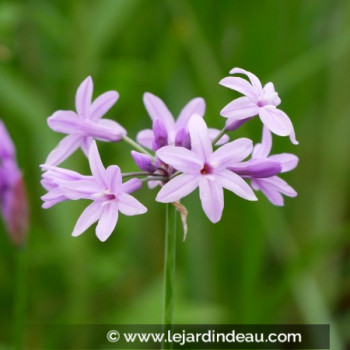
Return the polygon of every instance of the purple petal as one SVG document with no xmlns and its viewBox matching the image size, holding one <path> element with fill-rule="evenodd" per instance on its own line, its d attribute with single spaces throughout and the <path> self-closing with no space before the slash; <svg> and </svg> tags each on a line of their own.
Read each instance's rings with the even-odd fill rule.
<svg viewBox="0 0 350 350">
<path fill-rule="evenodd" d="M 250 187 L 241 177 L 234 173 L 228 170 L 223 170 L 218 173 L 214 175 L 220 182 L 222 186 L 230 191 L 243 198 L 252 201 L 256 201 L 257 199 L 253 191 Z"/>
<path fill-rule="evenodd" d="M 97 142 L 93 141 L 90 147 L 89 154 L 89 163 L 92 174 L 99 185 L 104 186 L 108 186 L 108 185 L 105 180 L 106 172 L 101 160 L 96 143 Z"/>
<path fill-rule="evenodd" d="M 142 187 L 142 182 L 141 180 L 136 178 L 133 178 L 129 180 L 122 184 L 122 192 L 124 192 L 128 194 L 130 194 L 138 190 Z"/>
<path fill-rule="evenodd" d="M 92 79 L 89 75 L 81 84 L 78 88 L 76 95 L 75 101 L 76 107 L 78 114 L 86 118 L 88 117 L 91 103 L 93 88 L 93 83 Z"/>
<path fill-rule="evenodd" d="M 189 150 L 182 147 L 171 146 L 167 146 L 160 149 L 156 152 L 157 156 L 165 163 L 170 165 L 176 169 L 182 172 L 192 174 L 198 174 L 202 168 L 204 164 L 202 159 L 194 152 Z"/>
<path fill-rule="evenodd" d="M 91 136 L 104 141 L 110 141 L 117 142 L 121 140 L 127 133 L 126 131 L 120 124 L 113 120 L 107 119 L 101 119 L 96 123 L 92 124 Z"/>
<path fill-rule="evenodd" d="M 182 147 L 189 149 L 191 148 L 191 142 L 189 133 L 186 128 L 180 128 L 177 133 L 175 139 L 175 146 Z"/>
<path fill-rule="evenodd" d="M 67 111 L 59 110 L 49 117 L 47 121 L 50 128 L 55 131 L 58 132 L 66 134 L 71 134 L 79 132 L 81 128 L 82 121 L 76 113 L 72 111 Z"/>
<path fill-rule="evenodd" d="M 278 176 L 274 176 L 272 177 L 263 179 L 264 184 L 268 184 L 269 188 L 275 189 L 285 195 L 289 197 L 295 197 L 297 196 L 297 192 L 285 181 L 279 177 Z"/>
<path fill-rule="evenodd" d="M 221 185 L 220 181 L 217 181 L 210 176 L 201 176 L 199 184 L 200 197 L 203 210 L 211 222 L 215 223 L 219 221 L 221 218 L 224 206 L 224 202 L 223 189 Z"/>
<path fill-rule="evenodd" d="M 94 202 L 88 206 L 83 212 L 79 218 L 77 222 L 73 231 L 72 236 L 78 236 L 88 229 L 88 228 L 96 222 L 101 217 L 103 210 L 102 206 L 100 202 Z"/>
<path fill-rule="evenodd" d="M 283 206 L 284 204 L 284 199 L 282 195 L 274 188 L 268 185 L 270 184 L 266 183 L 264 179 L 254 179 L 252 182 L 252 186 L 258 190 L 261 190 L 262 192 L 273 205 L 278 206 Z"/>
<path fill-rule="evenodd" d="M 254 178 L 261 178 L 270 177 L 281 173 L 282 167 L 281 163 L 277 161 L 273 161 L 268 159 L 253 159 L 246 162 L 240 163 L 228 168 L 230 170 L 237 174 L 237 175 L 242 176 Z"/>
<path fill-rule="evenodd" d="M 154 135 L 152 130 L 150 129 L 147 129 L 143 130 L 138 133 L 136 138 L 138 143 L 145 147 L 149 149 L 152 149 L 154 139 Z"/>
<path fill-rule="evenodd" d="M 282 167 L 281 173 L 282 172 L 287 172 L 293 170 L 297 165 L 299 160 L 298 157 L 293 154 L 286 153 L 282 153 L 282 154 L 273 155 L 269 157 L 269 159 L 280 163 Z"/>
<path fill-rule="evenodd" d="M 62 194 L 67 198 L 71 200 L 88 199 L 92 199 L 94 194 L 102 191 L 101 187 L 95 181 L 91 180 L 78 180 L 74 181 L 67 181 L 60 184 L 59 188 Z"/>
<path fill-rule="evenodd" d="M 258 101 L 258 97 L 259 97 L 257 90 L 250 84 L 245 80 L 239 77 L 224 77 L 219 83 L 219 84 L 239 92 L 248 97 L 251 101 L 256 102 Z"/>
<path fill-rule="evenodd" d="M 99 119 L 110 110 L 112 106 L 116 103 L 119 97 L 119 96 L 118 92 L 114 91 L 109 91 L 104 93 L 94 100 L 94 101 L 91 106 L 90 113 L 90 119 L 95 121 Z"/>
<path fill-rule="evenodd" d="M 260 109 L 259 114 L 261 120 L 266 127 L 272 132 L 280 136 L 287 136 L 293 133 L 293 126 L 288 116 L 282 111 L 278 109 L 273 106 L 268 105 Z"/>
<path fill-rule="evenodd" d="M 189 121 L 193 114 L 197 114 L 203 117 L 206 108 L 204 99 L 202 98 L 194 98 L 183 108 L 176 122 L 176 125 L 177 129 L 184 128 L 186 128 Z"/>
<path fill-rule="evenodd" d="M 272 146 L 272 136 L 270 130 L 265 126 L 263 127 L 263 131 L 262 142 L 260 143 L 255 146 L 252 154 L 252 158 L 256 159 L 260 159 L 267 158 L 271 150 Z"/>
<path fill-rule="evenodd" d="M 266 84 L 263 89 L 263 100 L 264 100 L 266 104 L 270 104 L 276 106 L 276 107 L 281 103 L 281 99 L 279 98 L 278 94 L 275 90 L 274 86 L 272 82 L 270 82 Z"/>
<path fill-rule="evenodd" d="M 131 155 L 134 160 L 136 164 L 141 170 L 151 173 L 153 173 L 157 168 L 153 163 L 152 157 L 148 155 L 139 152 L 133 151 L 131 151 Z"/>
<path fill-rule="evenodd" d="M 69 135 L 62 139 L 58 145 L 56 147 L 48 156 L 45 163 L 48 165 L 57 165 L 61 163 L 66 159 L 80 147 L 82 141 L 82 137 L 79 135 Z"/>
<path fill-rule="evenodd" d="M 225 129 L 228 131 L 233 131 L 237 129 L 243 125 L 244 124 L 251 119 L 252 119 L 252 117 L 244 119 L 238 120 L 237 120 L 234 118 L 230 118 L 226 121 L 225 125 Z"/>
<path fill-rule="evenodd" d="M 191 142 L 191 149 L 200 156 L 203 160 L 207 160 L 212 153 L 212 145 L 209 137 L 207 125 L 206 124 L 202 117 L 198 115 L 193 115 L 188 124 L 188 129 L 190 134 Z"/>
<path fill-rule="evenodd" d="M 219 148 L 211 155 L 209 159 L 209 163 L 215 168 L 225 168 L 229 166 L 233 166 L 244 159 L 252 152 L 253 148 L 253 144 L 251 140 L 246 138 L 241 138 L 234 141 L 228 143 L 224 145 Z"/>
<path fill-rule="evenodd" d="M 15 156 L 15 147 L 11 138 L 2 120 L 0 120 L 0 141 L 1 139 L 0 146 L 0 158 L 14 158 Z"/>
<path fill-rule="evenodd" d="M 152 146 L 154 151 L 155 151 L 167 145 L 168 145 L 168 133 L 166 128 L 164 124 L 161 119 L 155 119 L 153 122 L 153 131 L 154 139 L 153 144 Z"/>
<path fill-rule="evenodd" d="M 212 128 L 209 128 L 208 131 L 209 137 L 212 142 L 220 132 L 220 130 Z M 215 146 L 223 145 L 229 141 L 229 139 L 228 135 L 223 135 L 215 144 Z"/>
<path fill-rule="evenodd" d="M 156 199 L 159 202 L 168 203 L 177 201 L 186 196 L 192 192 L 197 188 L 200 177 L 196 175 L 181 174 L 177 176 L 165 184 L 158 193 Z"/>
<path fill-rule="evenodd" d="M 119 167 L 115 165 L 111 165 L 106 169 L 105 178 L 105 182 L 107 186 L 107 188 L 111 189 L 112 192 L 116 194 L 122 191 L 122 177 L 121 172 Z"/>
<path fill-rule="evenodd" d="M 119 194 L 117 199 L 118 201 L 117 203 L 119 211 L 125 215 L 130 216 L 138 215 L 143 214 L 147 212 L 147 208 L 136 199 L 130 195 L 126 193 L 122 193 L 120 194 Z"/>
<path fill-rule="evenodd" d="M 172 115 L 165 104 L 164 103 L 160 98 L 150 93 L 146 92 L 143 97 L 144 104 L 148 113 L 150 116 L 152 120 L 161 119 L 164 124 L 167 130 L 169 131 L 175 128 L 175 123 L 174 119 Z"/>
<path fill-rule="evenodd" d="M 247 75 L 250 81 L 253 86 L 260 90 L 262 89 L 262 86 L 260 80 L 252 73 L 243 69 L 239 68 L 233 68 L 230 72 L 230 74 L 242 74 Z"/>
<path fill-rule="evenodd" d="M 113 203 L 110 203 L 104 206 L 103 207 L 103 211 L 100 218 L 96 228 L 96 236 L 97 236 L 99 240 L 103 242 L 107 240 L 114 230 L 116 226 L 118 219 L 118 210 L 117 206 Z"/>
<path fill-rule="evenodd" d="M 92 142 L 94 140 L 93 137 L 84 137 L 82 140 L 82 142 L 80 146 L 83 152 L 88 159 L 89 150 Z"/>
<path fill-rule="evenodd" d="M 228 118 L 233 118 L 237 120 L 245 119 L 249 117 L 257 116 L 259 112 L 259 108 L 256 103 L 251 101 L 249 98 L 244 96 L 245 97 L 241 97 L 234 100 L 228 104 L 221 110 L 220 115 L 225 117 Z"/>
</svg>

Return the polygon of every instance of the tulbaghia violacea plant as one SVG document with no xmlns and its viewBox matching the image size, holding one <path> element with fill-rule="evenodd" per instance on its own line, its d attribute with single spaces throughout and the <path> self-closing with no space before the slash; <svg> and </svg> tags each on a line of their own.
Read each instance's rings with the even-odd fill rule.
<svg viewBox="0 0 350 350">
<path fill-rule="evenodd" d="M 2 216 L 5 224 L 6 229 L 12 241 L 18 245 L 22 245 L 25 241 L 28 228 L 28 204 L 26 191 L 21 171 L 19 169 L 17 164 L 15 147 L 11 138 L 3 122 L 0 119 L 0 203 Z"/>
<path fill-rule="evenodd" d="M 205 108 L 204 98 L 195 98 L 187 103 L 176 120 L 160 98 L 148 92 L 144 94 L 144 105 L 152 121 L 152 128 L 140 131 L 137 135 L 137 142 L 128 137 L 124 128 L 114 121 L 102 118 L 118 99 L 118 93 L 114 91 L 106 92 L 91 103 L 93 84 L 90 76 L 80 85 L 76 94 L 76 111 L 57 111 L 47 121 L 53 130 L 67 135 L 50 155 L 43 166 L 42 185 L 48 192 L 42 198 L 44 202 L 43 207 L 48 208 L 62 201 L 69 200 L 87 199 L 93 202 L 83 211 L 73 231 L 73 236 L 78 236 L 97 221 L 96 236 L 104 242 L 114 230 L 120 213 L 127 215 L 144 214 L 148 210 L 130 194 L 137 191 L 146 183 L 157 191 L 156 201 L 166 203 L 167 214 L 164 323 L 172 323 L 172 294 L 175 246 L 174 231 L 177 210 L 181 213 L 185 234 L 187 209 L 179 201 L 198 188 L 200 200 L 205 214 L 211 222 L 216 223 L 221 219 L 224 207 L 224 188 L 246 200 L 257 201 L 254 191 L 260 191 L 275 205 L 280 206 L 284 204 L 283 196 L 296 197 L 296 191 L 277 175 L 295 168 L 299 159 L 291 154 L 269 155 L 272 147 L 272 133 L 281 136 L 289 136 L 292 143 L 297 144 L 293 126 L 288 116 L 277 107 L 281 102 L 271 82 L 263 86 L 255 75 L 242 69 L 235 68 L 229 73 L 246 75 L 250 82 L 240 77 L 227 77 L 221 80 L 220 84 L 242 93 L 243 97 L 235 99 L 222 109 L 221 114 L 227 120 L 222 130 L 208 128 L 204 118 Z M 122 172 L 117 165 L 103 167 L 95 140 L 114 142 L 125 141 L 133 147 L 131 155 L 139 171 Z M 238 128 L 247 121 L 258 114 L 264 126 L 262 142 L 254 145 L 252 140 L 245 138 L 230 140 L 228 133 Z M 92 175 L 83 175 L 73 170 L 56 167 L 78 148 L 82 149 L 88 158 Z"/>
</svg>

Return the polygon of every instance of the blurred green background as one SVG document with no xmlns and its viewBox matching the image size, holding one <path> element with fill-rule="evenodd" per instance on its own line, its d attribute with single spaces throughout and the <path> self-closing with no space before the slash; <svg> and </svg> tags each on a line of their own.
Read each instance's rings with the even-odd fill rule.
<svg viewBox="0 0 350 350">
<path fill-rule="evenodd" d="M 294 152 L 300 157 L 299 168 L 283 177 L 300 193 L 296 199 L 287 198 L 285 208 L 274 208 L 262 195 L 259 202 L 249 203 L 226 192 L 223 218 L 217 225 L 211 224 L 202 212 L 197 192 L 183 202 L 190 210 L 188 239 L 183 243 L 181 228 L 178 235 L 175 307 L 175 322 L 180 323 L 332 323 L 332 350 L 350 349 L 350 216 L 350 163 L 348 157 L 350 146 L 350 2 L 346 0 L 250 0 L 172 0 L 166 1 L 144 0 L 5 1 L 0 0 L 0 118 L 4 120 L 17 146 L 19 163 L 26 179 L 31 205 L 31 224 L 27 252 L 26 318 L 28 323 L 159 323 L 161 318 L 164 230 L 164 206 L 154 201 L 156 191 L 142 190 L 135 195 L 150 209 L 146 215 L 135 217 L 121 216 L 116 230 L 106 243 L 98 242 L 93 229 L 76 239 L 69 235 L 86 202 L 66 202 L 46 211 L 41 208 L 40 165 L 62 136 L 49 130 L 46 118 L 57 109 L 73 109 L 75 89 L 87 75 L 93 75 L 96 95 L 112 88 L 119 91 L 121 98 L 108 115 L 122 124 L 133 138 L 140 129 L 151 126 L 142 102 L 143 91 L 149 91 L 162 97 L 176 117 L 184 104 L 197 95 L 204 97 L 207 103 L 206 121 L 213 127 L 221 128 L 224 120 L 219 115 L 220 108 L 239 95 L 217 84 L 234 65 L 255 72 L 263 82 L 273 81 L 283 101 L 281 107 L 292 119 L 300 145 L 295 147 L 285 138 L 275 138 L 273 153 Z M 10 324 L 15 296 L 16 252 L 0 225 L 0 323 Z M 128 145 L 99 143 L 105 165 L 116 163 L 125 171 L 137 170 L 130 157 Z M 261 124 L 254 119 L 236 133 L 260 141 Z M 86 159 L 80 151 L 63 166 L 85 173 L 89 171 Z M 36 349 L 44 349 L 49 334 L 31 334 Z M 9 335 L 3 333 L 2 348 L 7 349 Z"/>
</svg>

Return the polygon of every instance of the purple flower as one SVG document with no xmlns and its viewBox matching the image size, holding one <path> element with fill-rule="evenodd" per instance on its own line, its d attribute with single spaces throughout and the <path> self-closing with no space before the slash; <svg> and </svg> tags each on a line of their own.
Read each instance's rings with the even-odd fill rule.
<svg viewBox="0 0 350 350">
<path fill-rule="evenodd" d="M 92 78 L 89 76 L 82 82 L 77 91 L 75 100 L 76 112 L 72 111 L 60 110 L 56 112 L 48 118 L 48 124 L 53 130 L 67 135 L 49 155 L 46 161 L 47 165 L 57 165 L 61 163 L 80 147 L 87 156 L 89 147 L 93 139 L 116 142 L 121 140 L 124 135 L 126 135 L 126 130 L 113 120 L 107 119 L 101 119 L 116 102 L 119 96 L 116 91 L 109 91 L 102 94 L 92 102 L 93 84 Z"/>
<path fill-rule="evenodd" d="M 194 115 L 190 120 L 188 124 L 192 148 L 189 150 L 182 147 L 168 146 L 162 148 L 157 151 L 157 156 L 164 162 L 169 164 L 182 173 L 171 180 L 164 185 L 157 195 L 156 200 L 160 202 L 175 202 L 186 196 L 199 187 L 201 201 L 203 209 L 210 221 L 214 223 L 218 222 L 221 218 L 224 205 L 223 187 L 248 200 L 255 200 L 257 199 L 253 191 L 241 177 L 227 169 L 233 164 L 238 163 L 245 158 L 251 153 L 253 148 L 252 141 L 246 138 L 241 138 L 226 144 L 213 152 L 212 144 L 209 136 L 208 129 L 203 119 L 200 115 Z"/>
<path fill-rule="evenodd" d="M 293 197 L 297 196 L 297 192 L 286 182 L 278 176 L 264 177 L 254 176 L 250 176 L 252 179 L 252 187 L 256 190 L 261 190 L 271 203 L 277 206 L 284 206 L 284 199 L 282 195 L 285 195 L 289 197 Z M 292 154 L 286 153 L 273 155 L 269 155 L 272 145 L 272 136 L 270 131 L 264 126 L 262 142 L 254 147 L 252 155 L 252 161 L 257 161 L 279 163 L 280 165 L 280 173 L 291 171 L 298 165 L 298 157 Z"/>
<path fill-rule="evenodd" d="M 258 78 L 254 74 L 239 68 L 235 68 L 230 71 L 230 74 L 245 74 L 249 79 L 250 83 L 246 80 L 240 77 L 226 77 L 219 82 L 224 86 L 242 93 L 244 96 L 234 100 L 224 107 L 221 111 L 221 115 L 227 118 L 226 128 L 229 130 L 234 130 L 248 120 L 258 114 L 263 124 L 272 132 L 280 136 L 289 136 L 292 143 L 298 144 L 298 141 L 296 140 L 293 126 L 288 116 L 281 110 L 276 107 L 282 102 L 275 90 L 273 83 L 270 82 L 263 86 Z"/>
<path fill-rule="evenodd" d="M 205 101 L 201 98 L 194 98 L 184 107 L 176 121 L 164 103 L 159 97 L 147 92 L 144 95 L 143 100 L 147 111 L 153 122 L 153 130 L 147 129 L 140 131 L 137 136 L 137 141 L 146 148 L 156 150 L 166 145 L 175 145 L 189 148 L 189 142 L 190 142 L 187 125 L 192 115 L 196 114 L 203 117 L 205 110 Z M 211 139 L 214 139 L 220 131 L 216 129 L 209 129 L 209 135 Z M 229 137 L 223 136 L 217 144 L 221 144 L 227 142 Z"/>
<path fill-rule="evenodd" d="M 72 233 L 73 237 L 81 234 L 97 221 L 96 234 L 101 241 L 105 241 L 112 233 L 117 223 L 119 211 L 125 215 L 131 216 L 145 213 L 148 210 L 141 203 L 129 194 L 141 187 L 141 182 L 137 179 L 132 179 L 122 184 L 122 177 L 119 167 L 115 165 L 109 166 L 106 170 L 101 161 L 95 140 L 90 147 L 88 158 L 91 170 L 93 176 L 84 176 L 72 171 L 52 167 L 48 167 L 47 173 L 43 175 L 43 186 L 48 189 L 49 193 L 41 198 L 45 201 L 43 206 L 47 208 L 63 200 L 69 199 L 73 200 L 84 199 L 88 199 L 93 201 L 83 212 L 79 218 Z"/>
<path fill-rule="evenodd" d="M 0 202 L 1 210 L 8 233 L 15 244 L 19 244 L 23 243 L 28 230 L 28 204 L 27 195 L 24 182 L 20 171 L 17 164 L 15 147 L 2 121 L 0 119 Z"/>
</svg>

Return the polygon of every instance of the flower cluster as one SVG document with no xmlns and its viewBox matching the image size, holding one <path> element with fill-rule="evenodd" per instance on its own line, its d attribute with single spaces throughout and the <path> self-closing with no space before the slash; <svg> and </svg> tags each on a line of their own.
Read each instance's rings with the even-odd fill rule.
<svg viewBox="0 0 350 350">
<path fill-rule="evenodd" d="M 3 122 L 0 119 L 0 205 L 2 214 L 6 228 L 13 242 L 17 244 L 23 243 L 27 232 L 28 220 L 28 206 L 26 192 L 21 172 L 18 167 L 16 159 L 16 153 L 14 145 L 10 136 Z"/>
<path fill-rule="evenodd" d="M 272 147 L 272 133 L 281 136 L 289 136 L 292 143 L 297 144 L 293 126 L 288 116 L 281 110 L 277 108 L 281 102 L 272 83 L 267 83 L 264 87 L 255 75 L 242 69 L 235 68 L 229 73 L 247 75 L 249 82 L 241 77 L 232 76 L 221 79 L 220 84 L 243 94 L 222 109 L 221 114 L 227 120 L 222 130 L 208 128 L 204 119 L 205 109 L 205 101 L 201 98 L 194 98 L 184 107 L 176 121 L 160 97 L 145 92 L 143 101 L 146 109 L 152 120 L 152 129 L 141 130 L 136 136 L 137 143 L 128 137 L 125 129 L 116 122 L 102 117 L 116 102 L 119 95 L 114 91 L 106 92 L 91 102 L 93 89 L 91 76 L 84 80 L 77 90 L 75 102 L 76 111 L 58 111 L 48 118 L 48 124 L 53 130 L 67 135 L 51 153 L 42 167 L 43 173 L 41 182 L 47 193 L 42 198 L 44 202 L 43 207 L 48 208 L 64 200 L 88 199 L 92 202 L 80 216 L 73 231 L 73 236 L 78 236 L 97 221 L 96 234 L 101 241 L 105 241 L 113 231 L 117 223 L 119 212 L 125 215 L 137 215 L 145 213 L 147 209 L 130 194 L 140 189 L 143 183 L 147 182 L 150 188 L 160 187 L 156 197 L 157 202 L 176 204 L 179 208 L 179 201 L 198 188 L 203 211 L 212 223 L 220 221 L 224 206 L 224 188 L 249 201 L 257 200 L 254 191 L 261 191 L 275 206 L 282 206 L 284 202 L 283 195 L 293 197 L 297 195 L 294 189 L 277 175 L 292 170 L 297 166 L 298 158 L 292 154 L 269 155 Z M 95 140 L 114 142 L 125 141 L 134 147 L 131 156 L 140 171 L 122 173 L 118 165 L 103 166 Z M 233 131 L 258 114 L 263 124 L 263 134 L 262 141 L 254 146 L 253 141 L 247 138 L 241 138 L 231 141 L 227 132 Z M 92 175 L 83 175 L 74 171 L 58 167 L 61 162 L 80 147 L 88 158 Z M 250 181 L 251 187 L 246 181 Z"/>
</svg>

